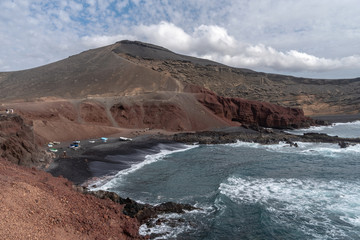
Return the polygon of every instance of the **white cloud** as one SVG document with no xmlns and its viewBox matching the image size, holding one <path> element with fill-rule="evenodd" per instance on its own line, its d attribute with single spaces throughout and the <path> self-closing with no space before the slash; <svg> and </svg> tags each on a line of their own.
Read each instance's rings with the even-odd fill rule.
<svg viewBox="0 0 360 240">
<path fill-rule="evenodd" d="M 156 44 L 161 44 L 166 42 L 166 47 L 174 51 L 187 52 L 191 44 L 191 37 L 182 29 L 174 25 L 174 24 L 162 21 L 160 24 L 155 24 L 147 26 L 143 25 L 136 27 L 134 32 L 137 37 L 146 41 Z"/>
<path fill-rule="evenodd" d="M 359 63 L 360 43 L 360 6 L 357 0 L 332 1 L 322 0 L 315 1 L 309 0 L 296 1 L 292 0 L 179 0 L 175 1 L 159 0 L 29 0 L 1 0 L 0 5 L 2 12 L 0 19 L 0 55 L 3 61 L 0 65 L 0 71 L 22 69 L 41 65 L 64 58 L 90 48 L 111 44 L 122 39 L 141 40 L 166 47 L 176 52 L 207 58 L 237 67 L 247 67 L 256 70 L 293 74 L 300 76 L 330 76 L 336 72 L 341 77 L 360 77 Z"/>
<path fill-rule="evenodd" d="M 116 9 L 120 12 L 124 10 L 123 9 L 127 7 L 129 3 L 129 0 L 120 0 L 122 1 L 117 1 L 116 5 Z"/>
<path fill-rule="evenodd" d="M 120 40 L 125 39 L 132 40 L 136 40 L 135 36 L 129 35 L 115 35 L 111 36 L 101 35 L 95 35 L 93 36 L 85 36 L 81 38 L 81 41 L 83 45 L 89 47 L 89 48 L 93 48 L 100 47 L 112 44 Z"/>
<path fill-rule="evenodd" d="M 265 46 L 264 44 L 252 45 L 247 44 L 236 41 L 234 37 L 228 34 L 226 29 L 218 26 L 210 25 L 212 26 L 203 25 L 199 26 L 189 33 L 171 23 L 163 22 L 157 25 L 141 26 L 136 28 L 137 37 L 163 46 L 183 54 L 189 54 L 221 62 L 233 66 L 238 67 L 259 68 L 263 67 L 281 71 L 285 70 L 294 72 L 309 71 L 321 72 L 360 67 L 360 56 L 356 55 L 340 58 L 323 58 L 295 50 L 290 50 L 286 52 L 279 51 L 270 46 Z"/>
</svg>

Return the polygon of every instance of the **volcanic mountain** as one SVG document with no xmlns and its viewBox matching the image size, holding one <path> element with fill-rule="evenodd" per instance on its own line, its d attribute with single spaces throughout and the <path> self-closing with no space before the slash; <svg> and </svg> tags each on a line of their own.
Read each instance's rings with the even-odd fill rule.
<svg viewBox="0 0 360 240">
<path fill-rule="evenodd" d="M 280 75 L 261 73 L 246 69 L 234 68 L 211 61 L 177 54 L 161 47 L 141 42 L 121 41 L 109 46 L 89 50 L 60 61 L 37 68 L 21 71 L 0 73 L 0 91 L 1 109 L 10 108 L 25 118 L 32 121 L 34 130 L 40 141 L 86 138 L 117 133 L 123 128 L 140 129 L 161 129 L 169 131 L 187 131 L 204 130 L 227 126 L 238 126 L 242 124 L 254 124 L 266 127 L 296 127 L 308 125 L 311 121 L 305 115 L 340 114 L 359 113 L 360 97 L 360 79 L 344 80 L 322 80 L 298 78 Z"/>
</svg>

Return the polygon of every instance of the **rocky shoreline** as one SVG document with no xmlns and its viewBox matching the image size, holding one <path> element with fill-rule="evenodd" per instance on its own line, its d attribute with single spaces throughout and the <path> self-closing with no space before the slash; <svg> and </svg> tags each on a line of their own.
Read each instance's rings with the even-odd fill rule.
<svg viewBox="0 0 360 240">
<path fill-rule="evenodd" d="M 238 141 L 251 142 L 263 144 L 277 144 L 280 142 L 286 142 L 290 144 L 297 142 L 313 142 L 332 143 L 336 143 L 340 144 L 345 143 L 349 144 L 360 143 L 360 138 L 343 138 L 336 136 L 330 136 L 326 134 L 314 133 L 306 133 L 303 135 L 296 135 L 284 132 L 276 129 L 258 128 L 255 130 L 244 131 L 244 129 L 238 128 L 231 128 L 230 130 L 224 131 L 208 131 L 192 133 L 180 133 L 173 136 L 174 141 L 183 143 L 188 144 L 219 144 L 234 143 Z"/>
<path fill-rule="evenodd" d="M 256 126 L 248 126 L 246 127 L 232 127 L 220 129 L 213 131 L 208 131 L 189 133 L 179 133 L 168 136 L 158 135 L 142 137 L 126 143 L 115 143 L 119 140 L 114 140 L 109 143 L 111 147 L 107 147 L 105 153 L 97 153 L 97 156 L 101 158 L 106 154 L 113 152 L 120 152 L 124 154 L 129 153 L 131 146 L 151 147 L 159 143 L 165 143 L 169 144 L 173 143 L 194 144 L 221 144 L 234 143 L 238 141 L 253 142 L 263 144 L 277 144 L 284 141 L 293 147 L 297 147 L 297 142 L 313 142 L 332 143 L 339 144 L 340 147 L 345 148 L 351 145 L 360 143 L 360 138 L 344 138 L 316 133 L 307 133 L 303 135 L 296 135 L 284 132 L 283 130 L 263 128 Z M 85 194 L 93 195 L 101 199 L 109 199 L 119 204 L 124 205 L 123 213 L 131 218 L 135 218 L 142 224 L 146 224 L 151 227 L 155 223 L 151 220 L 164 213 L 184 213 L 184 210 L 189 211 L 197 209 L 191 205 L 171 202 L 163 203 L 156 206 L 152 206 L 148 204 L 141 204 L 129 198 L 123 198 L 112 192 L 102 191 L 91 191 L 85 187 L 77 186 L 76 189 Z M 93 151 L 89 150 L 84 150 L 83 154 L 87 155 Z M 179 218 L 179 223 L 183 220 Z M 115 147 L 118 149 L 111 149 Z M 162 224 L 160 222 L 156 224 Z"/>
</svg>

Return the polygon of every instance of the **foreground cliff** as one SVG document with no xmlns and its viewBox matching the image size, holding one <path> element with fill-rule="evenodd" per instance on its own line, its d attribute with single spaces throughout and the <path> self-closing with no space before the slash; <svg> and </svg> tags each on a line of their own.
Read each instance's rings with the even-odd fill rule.
<svg viewBox="0 0 360 240">
<path fill-rule="evenodd" d="M 138 233 L 139 223 L 136 219 L 125 216 L 122 212 L 124 206 L 115 203 L 107 199 L 102 200 L 90 195 L 86 195 L 76 192 L 72 187 L 72 183 L 63 178 L 56 178 L 42 171 L 18 166 L 0 158 L 0 177 L 1 181 L 0 190 L 0 233 L 1 239 L 57 239 L 61 240 L 66 239 L 141 239 Z"/>
</svg>

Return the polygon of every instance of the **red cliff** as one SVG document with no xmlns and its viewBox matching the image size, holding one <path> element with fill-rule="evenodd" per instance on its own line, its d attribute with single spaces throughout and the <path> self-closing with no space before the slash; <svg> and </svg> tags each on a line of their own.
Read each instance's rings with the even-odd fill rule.
<svg viewBox="0 0 360 240">
<path fill-rule="evenodd" d="M 295 128 L 309 126 L 313 121 L 308 117 L 304 116 L 303 110 L 295 108 L 284 107 L 270 103 L 248 100 L 240 98 L 229 98 L 218 96 L 216 94 L 209 90 L 195 86 L 187 86 L 185 90 L 196 94 L 197 100 L 219 117 L 232 121 L 238 122 L 242 124 L 257 125 L 264 127 L 281 128 Z"/>
</svg>

